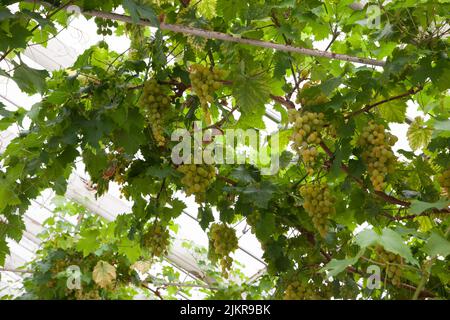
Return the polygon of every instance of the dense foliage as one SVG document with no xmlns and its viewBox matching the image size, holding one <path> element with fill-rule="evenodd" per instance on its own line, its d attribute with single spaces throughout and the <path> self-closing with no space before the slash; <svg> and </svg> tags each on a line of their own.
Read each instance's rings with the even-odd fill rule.
<svg viewBox="0 0 450 320">
<path fill-rule="evenodd" d="M 194 196 L 199 205 L 198 217 L 202 228 L 214 237 L 212 243 L 222 236 L 230 242 L 225 246 L 212 245 L 213 256 L 219 253 L 225 272 L 232 262 L 227 255 L 235 249 L 234 235 L 216 231 L 244 217 L 261 243 L 275 298 L 300 299 L 333 298 L 358 299 L 450 298 L 450 245 L 449 172 L 450 168 L 449 23 L 450 3 L 439 0 L 368 2 L 380 9 L 380 29 L 368 24 L 367 9 L 358 10 L 351 1 L 237 0 L 88 0 L 32 2 L 3 0 L 0 9 L 0 61 L 8 61 L 12 68 L 0 70 L 0 75 L 14 80 L 23 92 L 42 95 L 40 103 L 11 111 L 0 103 L 0 130 L 15 124 L 22 130 L 0 157 L 0 265 L 4 262 L 8 247 L 6 239 L 20 240 L 24 227 L 22 217 L 33 199 L 49 187 L 62 196 L 77 161 L 82 161 L 100 197 L 113 181 L 120 184 L 123 196 L 134 203 L 132 213 L 118 217 L 114 231 L 109 230 L 102 236 L 115 233 L 114 241 L 138 242 L 159 257 L 167 248 L 167 228 L 186 206 L 176 195 L 177 190 Z M 282 116 L 278 127 L 281 169 L 273 175 L 261 175 L 262 164 L 174 165 L 170 155 L 176 143 L 169 138 L 177 127 L 195 131 L 194 121 L 201 121 L 204 128 L 265 130 L 264 117 L 268 103 Z M 116 24 L 101 16 L 96 20 L 101 34 L 126 34 L 131 40 L 131 49 L 121 54 L 109 50 L 107 39 L 83 52 L 70 69 L 51 72 L 30 68 L 20 59 L 23 50 L 33 43 L 44 44 L 69 23 L 68 5 L 78 5 L 82 10 L 112 11 L 121 6 L 135 23 L 143 19 L 156 28 L 120 22 Z M 167 31 L 162 24 L 172 24 L 231 34 L 240 39 L 253 39 L 309 49 L 322 40 L 328 52 L 386 61 L 383 67 L 307 55 Z M 113 247 L 93 255 L 96 246 L 86 246 L 85 267 L 119 281 L 130 281 L 131 272 L 117 269 L 133 263 Z M 392 149 L 397 139 L 390 130 L 391 123 L 408 125 L 407 138 L 412 151 Z M 56 245 L 43 248 L 49 268 L 59 268 L 54 257 L 70 254 L 70 259 L 80 259 L 79 252 L 61 251 Z M 381 267 L 382 287 L 367 286 L 370 265 Z M 413 119 L 407 118 L 407 101 L 423 115 Z M 216 298 L 243 298 L 228 290 L 217 292 Z M 52 289 L 39 287 L 41 297 L 54 298 Z M 219 211 L 221 221 L 214 222 L 213 210 Z M 210 141 L 203 141 L 199 147 L 206 149 Z M 104 285 L 94 281 L 93 288 Z"/>
<path fill-rule="evenodd" d="M 16 298 L 21 299 L 68 299 L 87 300 L 110 299 L 133 299 L 137 297 L 152 299 L 175 299 L 181 297 L 203 297 L 207 299 L 221 299 L 225 297 L 241 298 L 244 293 L 249 298 L 258 298 L 267 297 L 273 285 L 273 278 L 266 276 L 252 281 L 243 274 L 238 265 L 231 271 L 232 281 L 222 281 L 219 268 L 213 263 L 209 262 L 206 249 L 185 240 L 183 245 L 189 253 L 197 259 L 199 267 L 206 278 L 218 280 L 208 285 L 201 280 L 186 279 L 179 269 L 164 261 L 162 254 L 156 257 L 153 248 L 146 243 L 147 233 L 142 236 L 143 242 L 135 243 L 116 233 L 116 222 L 107 222 L 77 204 L 58 197 L 52 201 L 56 206 L 53 214 L 44 223 L 45 231 L 39 235 L 42 243 L 36 257 L 23 268 L 31 273 L 24 278 L 24 293 Z M 176 234 L 177 225 L 170 225 L 171 233 Z M 166 238 L 166 246 L 170 246 L 170 238 Z"/>
</svg>

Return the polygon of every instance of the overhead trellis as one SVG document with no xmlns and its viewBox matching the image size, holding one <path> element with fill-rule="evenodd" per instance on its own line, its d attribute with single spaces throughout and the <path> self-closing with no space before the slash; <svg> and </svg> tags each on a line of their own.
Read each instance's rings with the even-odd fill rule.
<svg viewBox="0 0 450 320">
<path fill-rule="evenodd" d="M 303 48 L 290 45 L 239 37 L 224 33 L 186 26 L 174 24 L 168 24 L 163 21 L 158 22 L 145 19 L 136 19 L 130 16 L 109 12 L 94 10 L 78 10 L 67 4 L 64 8 L 72 13 L 79 14 L 107 19 L 145 26 L 155 27 L 164 30 L 208 39 L 212 39 L 249 45 L 286 52 L 298 53 L 304 55 L 329 59 L 339 60 L 381 67 L 385 65 L 386 62 L 367 58 L 363 58 L 314 49 Z M 31 0 L 28 2 L 51 5 L 45 2 Z"/>
</svg>

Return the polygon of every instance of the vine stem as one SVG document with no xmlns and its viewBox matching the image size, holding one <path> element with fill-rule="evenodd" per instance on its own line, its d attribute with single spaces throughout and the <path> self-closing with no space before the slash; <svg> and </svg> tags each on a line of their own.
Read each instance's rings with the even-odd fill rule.
<svg viewBox="0 0 450 320">
<path fill-rule="evenodd" d="M 373 59 L 356 57 L 344 54 L 340 54 L 314 49 L 303 48 L 285 44 L 281 44 L 272 42 L 238 37 L 229 34 L 181 25 L 175 24 L 167 24 L 163 22 L 160 22 L 159 26 L 145 19 L 139 19 L 136 23 L 130 16 L 109 12 L 94 10 L 87 10 L 80 12 L 85 15 L 96 17 L 145 26 L 158 27 L 163 30 L 184 34 L 191 35 L 207 39 L 224 41 L 250 45 L 270 49 L 301 54 L 311 56 L 320 57 L 328 59 L 338 60 L 376 66 L 384 66 L 386 62 Z M 28 0 L 27 2 L 31 2 L 49 6 L 51 6 L 51 4 L 41 1 Z"/>
<path fill-rule="evenodd" d="M 399 199 L 393 196 L 387 194 L 381 191 L 374 191 L 375 195 L 389 203 L 401 206 L 407 208 L 411 206 L 411 202 Z M 346 174 L 367 191 L 368 191 L 362 180 L 351 175 L 349 168 L 345 164 L 341 163 L 341 168 Z M 334 154 L 323 141 L 320 145 L 327 155 L 332 159 L 334 158 Z M 438 213 L 450 213 L 450 209 L 434 209 L 433 212 Z M 421 215 L 416 215 L 419 216 Z"/>
<path fill-rule="evenodd" d="M 424 87 L 420 86 L 416 88 L 412 88 L 406 92 L 380 101 L 366 106 L 362 108 L 351 113 L 345 117 L 347 119 L 353 117 L 362 113 L 368 112 L 372 109 L 378 106 L 391 101 L 408 97 L 417 93 L 421 91 Z"/>
<path fill-rule="evenodd" d="M 416 289 L 412 298 L 412 300 L 417 300 L 423 290 L 429 279 L 429 276 L 431 272 L 431 269 L 433 265 L 436 260 L 436 257 L 433 257 L 427 264 L 426 266 L 423 266 L 422 277 L 420 282 Z M 447 229 L 445 233 L 445 238 L 447 238 L 450 232 L 450 227 Z"/>
</svg>

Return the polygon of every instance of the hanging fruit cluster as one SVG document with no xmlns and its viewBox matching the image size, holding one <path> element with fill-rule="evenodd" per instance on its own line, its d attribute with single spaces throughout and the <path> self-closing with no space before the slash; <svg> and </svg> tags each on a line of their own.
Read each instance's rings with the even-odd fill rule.
<svg viewBox="0 0 450 320">
<path fill-rule="evenodd" d="M 149 253 L 152 258 L 156 257 L 160 257 L 167 254 L 170 243 L 170 234 L 167 228 L 161 224 L 157 219 L 155 222 L 148 227 L 147 231 L 143 234 L 142 239 L 142 243 L 143 247 L 147 249 Z"/>
<path fill-rule="evenodd" d="M 119 184 L 125 183 L 126 179 L 125 175 L 126 169 L 130 165 L 130 160 L 125 157 L 123 148 L 118 148 L 120 149 L 115 150 L 107 155 L 108 161 L 108 166 L 103 172 L 102 178 L 107 181 L 113 180 Z"/>
<path fill-rule="evenodd" d="M 395 171 L 396 158 L 391 148 L 397 141 L 398 138 L 386 132 L 384 126 L 371 121 L 367 127 L 365 127 L 358 141 L 359 145 L 364 148 L 364 152 L 362 154 L 362 158 L 367 165 L 370 178 L 373 186 L 376 191 L 382 191 L 386 185 L 385 180 L 387 175 Z"/>
<path fill-rule="evenodd" d="M 233 260 L 230 255 L 233 252 L 238 248 L 238 239 L 236 233 L 234 229 L 224 224 L 216 224 L 212 224 L 208 235 L 209 239 L 210 249 L 213 253 L 219 260 L 221 265 L 223 277 L 228 278 L 228 272 L 231 268 Z"/>
<path fill-rule="evenodd" d="M 288 113 L 288 121 L 293 124 L 293 133 L 290 140 L 293 141 L 294 147 L 298 154 L 302 157 L 303 161 L 308 169 L 309 173 L 311 173 L 315 164 L 316 159 L 318 155 L 317 145 L 321 143 L 321 131 L 325 125 L 323 113 L 307 112 L 302 112 L 292 109 Z"/>
<path fill-rule="evenodd" d="M 198 203 L 201 203 L 205 201 L 205 195 L 206 191 L 212 183 L 216 175 L 216 171 L 214 166 L 210 165 L 200 164 L 183 164 L 178 167 L 178 171 L 184 174 L 183 178 L 180 180 L 185 187 L 185 191 L 188 196 L 195 195 L 195 198 Z"/>
<path fill-rule="evenodd" d="M 138 25 L 130 23 L 125 23 L 125 31 L 130 39 L 130 46 L 129 55 L 131 59 L 136 60 L 141 60 L 145 58 L 148 53 L 148 47 L 146 43 L 145 31 L 145 27 Z"/>
<path fill-rule="evenodd" d="M 447 195 L 449 198 L 450 196 L 450 169 L 446 169 L 438 178 L 438 181 L 440 185 Z"/>
<path fill-rule="evenodd" d="M 261 217 L 260 211 L 256 210 L 254 211 L 246 217 L 247 224 L 250 226 L 251 230 L 251 231 L 254 235 L 256 232 L 256 226 L 259 221 L 260 221 Z"/>
<path fill-rule="evenodd" d="M 322 237 L 325 237 L 328 231 L 328 218 L 335 213 L 335 199 L 330 192 L 329 188 L 326 184 L 320 183 L 322 184 L 310 184 L 300 187 L 300 193 L 304 200 L 303 206 L 311 218 L 315 227 L 319 232 Z"/>
<path fill-rule="evenodd" d="M 144 88 L 139 102 L 139 106 L 142 112 L 147 118 L 149 121 L 153 136 L 158 146 L 164 146 L 166 142 L 166 139 L 164 135 L 164 125 L 166 118 L 171 114 L 171 99 L 168 93 L 168 89 L 165 85 L 160 85 L 155 79 L 151 79 L 144 84 Z"/>
<path fill-rule="evenodd" d="M 78 300 L 101 300 L 101 296 L 100 295 L 99 290 L 92 290 L 85 292 L 81 289 L 75 292 L 75 299 Z"/>
<path fill-rule="evenodd" d="M 193 90 L 198 97 L 202 106 L 206 107 L 210 103 L 214 102 L 214 92 L 222 87 L 222 81 L 226 74 L 226 71 L 216 68 L 210 69 L 199 64 L 191 65 L 190 72 L 190 78 Z"/>
<path fill-rule="evenodd" d="M 309 284 L 304 281 L 298 280 L 294 280 L 288 284 L 285 290 L 283 297 L 284 300 L 315 300 L 319 298 L 316 294 L 316 290 L 314 289 L 312 285 Z"/>
<path fill-rule="evenodd" d="M 105 19 L 97 17 L 94 20 L 97 26 L 97 34 L 105 36 L 110 35 L 112 35 L 112 27 L 116 28 L 118 27 L 118 23 L 117 21 L 113 21 L 109 19 Z"/>
<path fill-rule="evenodd" d="M 312 107 L 318 105 L 323 104 L 329 101 L 328 97 L 324 94 L 322 93 L 317 96 L 313 99 L 308 99 L 304 97 L 300 97 L 302 96 L 302 91 L 306 89 L 308 89 L 316 85 L 310 82 L 306 82 L 297 96 L 296 102 L 302 106 L 303 107 Z"/>
<path fill-rule="evenodd" d="M 379 261 L 386 266 L 386 275 L 389 280 L 390 278 L 392 285 L 398 286 L 401 284 L 402 268 L 403 261 L 400 255 L 395 254 L 391 252 L 386 251 L 382 246 L 376 246 L 375 251 Z"/>
</svg>

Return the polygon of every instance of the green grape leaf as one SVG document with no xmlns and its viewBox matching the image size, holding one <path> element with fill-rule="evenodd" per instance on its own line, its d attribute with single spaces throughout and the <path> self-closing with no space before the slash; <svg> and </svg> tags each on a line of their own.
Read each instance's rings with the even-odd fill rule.
<svg viewBox="0 0 450 320">
<path fill-rule="evenodd" d="M 379 236 L 374 230 L 370 229 L 367 229 L 362 231 L 355 236 L 355 243 L 357 243 L 361 248 L 365 248 L 370 246 L 374 244 L 379 240 Z"/>
<path fill-rule="evenodd" d="M 248 201 L 253 202 L 257 207 L 261 208 L 266 209 L 270 200 L 272 199 L 274 194 L 276 190 L 274 185 L 267 181 L 263 181 L 262 183 L 258 184 L 250 185 L 246 187 L 242 190 L 242 193 Z"/>
<path fill-rule="evenodd" d="M 77 243 L 76 248 L 81 251 L 83 252 L 83 256 L 85 257 L 92 253 L 94 253 L 99 247 L 101 243 L 98 240 L 100 233 L 98 230 L 87 230 L 80 233 L 81 237 Z"/>
<path fill-rule="evenodd" d="M 396 232 L 388 228 L 384 228 L 381 236 L 379 242 L 385 249 L 389 251 L 399 255 L 406 259 L 407 262 L 417 265 L 419 265 L 418 261 L 414 258 L 409 247 L 405 243 L 400 235 Z"/>
<path fill-rule="evenodd" d="M 45 80 L 49 75 L 47 71 L 34 69 L 30 67 L 23 63 L 19 65 L 15 63 L 16 70 L 15 68 L 14 74 L 12 78 L 17 84 L 22 91 L 29 94 L 42 93 L 46 90 L 47 85 Z"/>
<path fill-rule="evenodd" d="M 362 248 L 355 257 L 351 258 L 343 259 L 339 260 L 337 259 L 333 259 L 326 264 L 321 270 L 320 268 L 320 272 L 326 272 L 328 277 L 333 277 L 339 274 L 344 271 L 350 266 L 354 265 L 360 258 L 364 253 L 366 248 Z"/>
<path fill-rule="evenodd" d="M 5 263 L 6 257 L 8 253 L 9 255 L 9 249 L 8 244 L 5 240 L 0 237 L 0 266 L 3 266 Z"/>
<path fill-rule="evenodd" d="M 10 111 L 5 109 L 5 105 L 0 102 L 0 131 L 2 130 L 6 130 L 11 124 L 16 123 L 20 123 L 25 115 L 26 114 L 26 110 L 22 108 L 17 109 L 19 110 L 14 111 Z"/>
<path fill-rule="evenodd" d="M 401 236 L 396 232 L 388 228 L 383 228 L 381 235 L 377 233 L 371 229 L 366 229 L 359 233 L 355 237 L 355 241 L 361 248 L 365 248 L 374 245 L 378 244 L 382 246 L 387 250 L 396 254 L 398 254 L 404 258 L 410 263 L 418 265 L 417 261 L 413 256 L 408 246 L 404 242 Z"/>
<path fill-rule="evenodd" d="M 427 239 L 425 244 L 422 250 L 426 253 L 431 257 L 441 256 L 445 258 L 449 255 L 450 255 L 450 242 L 435 232 L 432 232 L 431 236 Z"/>
<path fill-rule="evenodd" d="M 131 240 L 126 237 L 123 237 L 117 245 L 119 254 L 122 254 L 127 257 L 130 263 L 133 263 L 137 261 L 141 256 L 141 247 Z"/>
<path fill-rule="evenodd" d="M 425 125 L 424 120 L 420 117 L 416 117 L 412 123 L 409 127 L 407 132 L 407 136 L 410 147 L 414 150 L 418 150 L 420 148 L 427 146 L 431 140 L 433 130 Z"/>
<path fill-rule="evenodd" d="M 238 74 L 233 80 L 232 92 L 237 104 L 243 112 L 247 112 L 253 111 L 257 108 L 260 109 L 264 108 L 265 103 L 268 101 L 271 90 L 270 85 L 269 87 L 270 81 L 264 74 L 260 75 L 252 76 L 247 76 L 242 74 Z"/>
<path fill-rule="evenodd" d="M 411 205 L 409 209 L 410 212 L 417 215 L 422 213 L 423 212 L 432 208 L 441 209 L 443 209 L 449 206 L 449 201 L 444 199 L 439 200 L 439 201 L 432 203 L 425 202 L 417 200 L 413 200 L 411 201 Z"/>
<path fill-rule="evenodd" d="M 406 102 L 399 100 L 395 100 L 388 103 L 383 104 L 377 107 L 378 111 L 382 118 L 389 122 L 402 123 L 405 121 L 406 116 L 406 112 L 407 106 Z"/>
<path fill-rule="evenodd" d="M 0 212 L 1 212 L 9 205 L 16 205 L 21 203 L 20 199 L 19 198 L 14 190 L 13 186 L 5 179 L 0 179 Z"/>
<path fill-rule="evenodd" d="M 134 23 L 138 23 L 140 18 L 149 20 L 152 24 L 153 26 L 158 27 L 159 27 L 159 21 L 153 9 L 148 5 L 143 5 L 139 4 L 133 0 L 124 0 L 122 3 L 123 7 L 129 12 L 132 19 Z"/>
<path fill-rule="evenodd" d="M 199 207 L 198 211 L 198 215 L 199 223 L 203 230 L 206 230 L 208 227 L 210 223 L 214 221 L 214 216 L 213 216 L 211 208 L 208 206 L 204 207 Z"/>
<path fill-rule="evenodd" d="M 276 228 L 276 226 L 275 215 L 267 212 L 263 212 L 260 214 L 260 218 L 258 221 L 257 220 L 255 233 L 257 238 L 264 243 L 265 242 L 270 239 L 271 235 L 275 232 Z"/>
<path fill-rule="evenodd" d="M 231 20 L 235 18 L 246 10 L 247 5 L 246 5 L 245 1 L 237 0 L 216 0 L 217 2 L 216 9 L 218 14 L 219 14 L 226 20 Z"/>
</svg>

